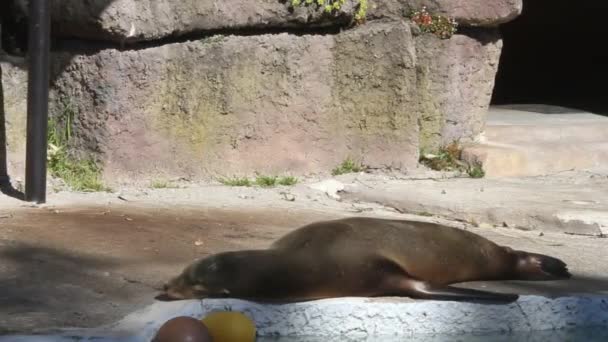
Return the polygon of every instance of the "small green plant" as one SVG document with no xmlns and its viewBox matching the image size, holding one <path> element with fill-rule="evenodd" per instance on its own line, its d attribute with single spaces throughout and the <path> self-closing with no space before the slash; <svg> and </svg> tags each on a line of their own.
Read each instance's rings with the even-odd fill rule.
<svg viewBox="0 0 608 342">
<path fill-rule="evenodd" d="M 288 176 L 280 178 L 279 179 L 277 182 L 279 185 L 286 186 L 290 186 L 295 185 L 298 181 L 299 180 L 295 177 L 291 176 Z"/>
<path fill-rule="evenodd" d="M 274 187 L 278 185 L 286 186 L 290 186 L 294 185 L 298 182 L 297 178 L 290 176 L 280 177 L 276 176 L 272 176 L 258 175 L 254 180 L 244 177 L 223 178 L 219 180 L 222 184 L 229 186 L 244 186 L 248 187 L 256 185 L 262 187 Z"/>
<path fill-rule="evenodd" d="M 154 180 L 150 183 L 150 187 L 156 189 L 175 188 L 177 188 L 177 186 L 169 181 L 165 180 Z"/>
<path fill-rule="evenodd" d="M 255 184 L 262 187 L 272 187 L 276 185 L 278 177 L 274 176 L 257 176 L 255 180 Z"/>
<path fill-rule="evenodd" d="M 247 187 L 252 186 L 252 183 L 248 178 L 244 177 L 235 177 L 231 178 L 222 178 L 218 180 L 224 185 L 231 186 L 236 186 Z"/>
<path fill-rule="evenodd" d="M 348 173 L 355 173 L 363 171 L 365 169 L 363 165 L 361 163 L 355 162 L 352 158 L 348 157 L 337 167 L 332 170 L 332 175 L 336 176 Z"/>
<path fill-rule="evenodd" d="M 457 31 L 458 24 L 454 19 L 442 15 L 430 14 L 423 5 L 422 9 L 413 11 L 407 15 L 414 23 L 416 23 L 422 32 L 434 34 L 440 38 L 447 39 L 453 36 Z"/>
<path fill-rule="evenodd" d="M 368 5 L 368 0 L 360 0 L 359 2 L 359 6 L 356 14 L 355 15 L 355 20 L 358 22 L 360 22 L 364 21 L 367 13 Z"/>
<path fill-rule="evenodd" d="M 225 38 L 225 36 L 221 35 L 212 35 L 214 36 L 209 36 L 201 39 L 200 41 L 203 43 L 208 44 L 218 43 L 222 42 Z"/>
<path fill-rule="evenodd" d="M 291 6 L 295 7 L 303 5 L 309 6 L 314 5 L 321 9 L 326 13 L 331 14 L 339 11 L 346 2 L 346 0 L 290 0 Z M 368 8 L 368 0 L 358 0 L 357 11 L 355 14 L 355 22 L 363 22 L 366 16 Z"/>
<path fill-rule="evenodd" d="M 426 153 L 421 150 L 419 162 L 424 165 L 436 171 L 456 171 L 465 172 L 472 178 L 482 178 L 486 175 L 480 163 L 474 163 L 470 165 L 463 161 L 462 160 L 462 149 L 456 141 L 450 144 L 439 149 L 438 153 Z"/>
<path fill-rule="evenodd" d="M 464 165 L 460 160 L 461 158 L 461 147 L 455 142 L 439 149 L 437 153 L 429 153 L 421 152 L 419 161 L 424 165 L 436 171 L 454 171 L 461 170 Z"/>
<path fill-rule="evenodd" d="M 68 151 L 68 143 L 72 136 L 72 126 L 75 114 L 73 107 L 67 102 L 63 102 L 63 111 L 57 116 L 50 117 L 48 122 L 47 139 L 48 144 L 47 155 L 47 164 L 50 174 L 54 177 L 60 178 L 72 189 L 78 191 L 110 191 L 101 180 L 101 169 L 93 159 L 77 159 L 70 155 Z"/>
<path fill-rule="evenodd" d="M 482 178 L 485 176 L 485 172 L 480 164 L 476 163 L 468 167 L 467 174 L 472 178 Z"/>
</svg>

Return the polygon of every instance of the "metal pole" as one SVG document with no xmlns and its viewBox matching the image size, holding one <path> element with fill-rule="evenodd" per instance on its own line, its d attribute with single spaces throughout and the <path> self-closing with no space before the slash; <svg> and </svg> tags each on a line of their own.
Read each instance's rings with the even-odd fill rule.
<svg viewBox="0 0 608 342">
<path fill-rule="evenodd" d="M 6 137 L 6 133 L 4 107 L 4 102 L 2 82 L 2 70 L 0 66 L 0 189 L 5 186 L 8 185 L 10 180 L 8 176 L 7 167 L 7 162 Z M 0 54 L 2 54 L 2 19 L 0 16 Z M 1 6 L 0 10 L 2 10 Z"/>
<path fill-rule="evenodd" d="M 2 82 L 2 71 L 0 66 L 0 190 L 4 187 L 8 186 L 10 182 L 7 169 L 7 161 L 6 134 L 5 118 L 4 107 L 4 102 Z"/>
<path fill-rule="evenodd" d="M 25 200 L 31 202 L 42 203 L 46 202 L 46 176 L 48 108 L 49 88 L 50 30 L 50 13 L 48 0 L 30 0 L 29 7 L 28 64 L 29 62 L 28 82 L 27 127 L 26 166 Z"/>
</svg>

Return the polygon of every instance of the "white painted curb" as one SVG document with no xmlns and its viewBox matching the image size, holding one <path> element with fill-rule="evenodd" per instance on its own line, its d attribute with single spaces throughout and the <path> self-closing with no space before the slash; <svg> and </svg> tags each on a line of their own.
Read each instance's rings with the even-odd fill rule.
<svg viewBox="0 0 608 342">
<path fill-rule="evenodd" d="M 223 310 L 243 312 L 255 321 L 259 336 L 276 336 L 295 337 L 299 336 L 322 337 L 325 342 L 339 336 L 341 340 L 364 340 L 371 336 L 400 337 L 412 337 L 419 334 L 483 334 L 548 330 L 590 327 L 608 327 L 608 296 L 587 296 L 565 297 L 552 299 L 538 296 L 523 296 L 516 302 L 508 305 L 468 303 L 444 301 L 415 301 L 403 298 L 341 298 L 289 304 L 262 304 L 232 299 L 211 299 L 200 301 L 159 302 L 129 315 L 119 322 L 93 329 L 64 330 L 54 335 L 38 336 L 1 336 L 0 342 L 65 342 L 69 341 L 122 342 L 149 342 L 163 322 L 173 317 L 183 315 L 201 318 L 210 312 Z"/>
</svg>

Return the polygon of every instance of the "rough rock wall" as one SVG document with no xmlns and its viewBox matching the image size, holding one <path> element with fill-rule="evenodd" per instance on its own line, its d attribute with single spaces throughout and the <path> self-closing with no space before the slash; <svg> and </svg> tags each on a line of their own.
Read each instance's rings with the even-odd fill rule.
<svg viewBox="0 0 608 342">
<path fill-rule="evenodd" d="M 193 177 L 250 173 L 321 172 L 330 170 L 350 155 L 373 167 L 389 167 L 401 168 L 416 164 L 418 128 L 414 109 L 415 89 L 414 45 L 408 25 L 391 23 L 364 26 L 340 35 L 312 35 L 296 36 L 285 33 L 250 36 L 219 36 L 208 39 L 125 52 L 109 49 L 89 56 L 81 55 L 71 61 L 56 83 L 55 104 L 60 107 L 68 100 L 77 110 L 79 118 L 75 145 L 102 153 L 106 169 L 111 179 L 137 177 L 139 173 L 163 173 Z M 375 51 L 375 57 L 369 58 L 369 51 Z"/>
<path fill-rule="evenodd" d="M 473 35 L 455 35 L 449 39 L 440 39 L 432 35 L 420 36 L 416 38 L 418 98 L 420 131 L 420 148 L 427 150 L 432 150 L 455 141 L 468 142 L 476 139 L 485 127 L 485 118 L 492 93 L 502 44 L 497 31 L 490 30 L 485 32 L 477 32 Z"/>
<path fill-rule="evenodd" d="M 73 149 L 81 154 L 91 154 L 104 163 L 105 177 L 111 181 L 131 181 L 160 174 L 196 178 L 219 175 L 262 173 L 304 173 L 329 171 L 349 155 L 372 167 L 415 168 L 420 148 L 435 148 L 456 139 L 471 140 L 481 133 L 502 45 L 497 32 L 491 28 L 477 29 L 442 41 L 431 34 L 413 34 L 402 13 L 423 3 L 412 0 L 371 0 L 367 24 L 352 28 L 347 26 L 356 11 L 356 3 L 350 2 L 332 17 L 310 7 L 291 9 L 284 2 L 267 0 L 171 1 L 51 0 L 54 11 L 54 32 L 58 40 L 77 39 L 53 54 L 54 82 L 50 114 L 59 115 L 67 104 L 76 109 Z M 464 25 L 491 27 L 510 19 L 521 11 L 521 1 L 489 1 L 486 7 L 478 1 L 435 1 L 424 2 L 429 8 L 458 17 Z M 19 72 L 3 78 L 3 84 L 16 90 L 9 93 L 9 116 L 16 118 L 8 135 L 18 137 L 25 121 L 25 92 L 19 92 Z M 189 39 L 175 40 L 175 35 L 190 34 Z M 19 151 L 19 142 L 10 146 L 11 151 Z M 150 41 L 143 45 L 128 45 L 140 41 Z M 93 42 L 106 41 L 102 46 Z"/>
</svg>

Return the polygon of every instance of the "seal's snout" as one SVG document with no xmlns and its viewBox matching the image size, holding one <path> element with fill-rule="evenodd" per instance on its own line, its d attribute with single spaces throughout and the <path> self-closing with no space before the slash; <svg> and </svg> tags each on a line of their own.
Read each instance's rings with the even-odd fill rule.
<svg viewBox="0 0 608 342">
<path fill-rule="evenodd" d="M 154 297 L 154 299 L 161 301 L 171 301 L 176 300 L 172 298 L 165 293 L 161 293 Z"/>
<path fill-rule="evenodd" d="M 172 300 L 179 300 L 184 298 L 183 293 L 185 288 L 182 277 L 177 277 L 157 285 L 159 286 L 156 289 L 161 293 L 155 299 L 167 301 Z"/>
<path fill-rule="evenodd" d="M 162 292 L 155 298 L 157 299 L 167 301 L 178 300 L 185 299 L 185 296 L 178 290 L 174 288 L 169 284 L 164 284 L 162 290 Z"/>
</svg>

